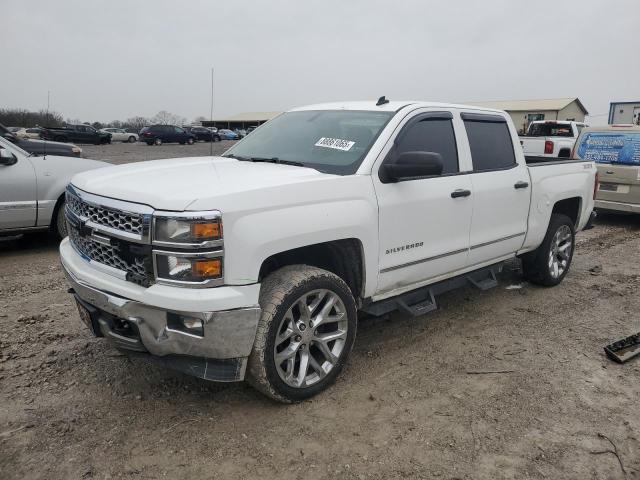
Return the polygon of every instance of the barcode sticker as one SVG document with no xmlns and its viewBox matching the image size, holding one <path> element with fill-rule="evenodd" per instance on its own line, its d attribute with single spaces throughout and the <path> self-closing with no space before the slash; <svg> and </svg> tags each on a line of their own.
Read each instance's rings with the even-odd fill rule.
<svg viewBox="0 0 640 480">
<path fill-rule="evenodd" d="M 355 144 L 355 142 L 347 140 L 334 138 L 322 137 L 314 145 L 318 147 L 330 148 L 339 150 L 344 151 L 349 151 Z"/>
</svg>

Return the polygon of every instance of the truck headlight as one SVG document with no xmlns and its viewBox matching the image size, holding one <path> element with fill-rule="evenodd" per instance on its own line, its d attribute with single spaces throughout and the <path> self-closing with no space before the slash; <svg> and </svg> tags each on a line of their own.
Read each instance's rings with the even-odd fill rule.
<svg viewBox="0 0 640 480">
<path fill-rule="evenodd" d="M 193 288 L 223 285 L 223 266 L 224 260 L 222 220 L 220 212 L 216 211 L 198 212 L 177 212 L 155 211 L 153 221 L 152 233 L 153 263 L 156 282 Z"/>
<path fill-rule="evenodd" d="M 154 216 L 153 243 L 157 245 L 172 246 L 183 248 L 204 248 L 221 245 L 222 235 L 222 224 L 219 212 L 182 212 L 178 213 L 168 212 L 156 212 Z"/>
<path fill-rule="evenodd" d="M 211 286 L 220 285 L 223 280 L 223 264 L 222 251 L 198 253 L 173 252 L 154 250 L 153 252 L 156 281 L 159 283 L 173 284 L 185 286 Z"/>
</svg>

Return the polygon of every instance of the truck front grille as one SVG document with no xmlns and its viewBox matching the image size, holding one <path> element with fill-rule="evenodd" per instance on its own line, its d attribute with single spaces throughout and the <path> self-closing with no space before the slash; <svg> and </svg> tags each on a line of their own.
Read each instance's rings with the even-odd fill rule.
<svg viewBox="0 0 640 480">
<path fill-rule="evenodd" d="M 153 276 L 150 256 L 122 255 L 118 247 L 98 243 L 88 236 L 83 237 L 75 226 L 68 222 L 69 239 L 76 250 L 83 256 L 95 262 L 118 270 L 126 274 L 126 279 L 135 283 L 145 286 L 149 286 L 152 282 Z"/>
<path fill-rule="evenodd" d="M 66 199 L 67 207 L 75 214 L 80 217 L 99 225 L 111 228 L 115 230 L 142 236 L 143 234 L 143 219 L 141 214 L 116 210 L 101 206 L 96 206 L 89 203 L 85 202 L 68 191 L 67 192 Z"/>
</svg>

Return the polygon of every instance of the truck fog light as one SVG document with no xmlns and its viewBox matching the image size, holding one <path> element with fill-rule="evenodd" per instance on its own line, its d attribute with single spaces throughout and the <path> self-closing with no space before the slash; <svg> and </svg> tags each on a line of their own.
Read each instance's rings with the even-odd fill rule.
<svg viewBox="0 0 640 480">
<path fill-rule="evenodd" d="M 193 333 L 202 337 L 204 336 L 204 326 L 202 322 L 199 318 L 184 317 L 180 314 L 180 319 L 185 328 L 191 333 Z"/>
<path fill-rule="evenodd" d="M 202 319 L 171 312 L 167 314 L 167 325 L 168 329 L 182 332 L 203 337 L 204 335 L 204 323 Z"/>
</svg>

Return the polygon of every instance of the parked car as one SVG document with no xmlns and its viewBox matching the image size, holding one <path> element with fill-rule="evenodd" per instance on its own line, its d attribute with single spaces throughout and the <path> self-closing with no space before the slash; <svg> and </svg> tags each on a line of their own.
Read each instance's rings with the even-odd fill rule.
<svg viewBox="0 0 640 480">
<path fill-rule="evenodd" d="M 244 138 L 247 134 L 246 130 L 242 129 L 234 129 L 233 132 L 237 134 L 239 138 Z"/>
<path fill-rule="evenodd" d="M 246 133 L 247 131 L 247 135 L 254 131 L 254 130 L 259 127 L 255 126 L 250 126 L 249 128 L 248 126 Z"/>
<path fill-rule="evenodd" d="M 149 145 L 160 145 L 163 143 L 176 143 L 192 145 L 195 141 L 195 135 L 186 132 L 183 128 L 171 125 L 153 125 L 148 127 L 143 128 L 140 133 L 140 140 L 145 142 Z"/>
<path fill-rule="evenodd" d="M 583 130 L 576 143 L 574 158 L 593 161 L 596 163 L 600 181 L 596 196 L 595 207 L 599 209 L 622 212 L 640 213 L 640 126 L 626 125 L 611 125 L 600 127 L 588 127 Z"/>
<path fill-rule="evenodd" d="M 100 130 L 100 132 L 111 134 L 111 142 L 124 142 L 133 143 L 137 141 L 139 137 L 137 133 L 128 132 L 124 129 L 118 128 L 105 128 Z"/>
<path fill-rule="evenodd" d="M 82 153 L 82 149 L 76 145 L 58 142 L 19 138 L 7 128 L 0 124 L 0 135 L 7 140 L 34 156 L 50 155 L 63 156 L 80 157 Z"/>
<path fill-rule="evenodd" d="M 41 134 L 41 138 L 48 140 L 52 140 L 60 142 L 69 142 L 89 144 L 106 144 L 111 143 L 111 134 L 99 131 L 89 125 L 79 124 L 81 125 L 69 125 L 59 128 L 44 128 Z"/>
<path fill-rule="evenodd" d="M 186 131 L 194 135 L 197 141 L 202 141 L 211 142 L 220 141 L 221 139 L 217 132 L 214 133 L 213 131 L 207 128 L 200 126 L 193 126 L 185 128 Z"/>
<path fill-rule="evenodd" d="M 218 133 L 221 139 L 226 140 L 238 140 L 240 136 L 236 133 L 228 129 L 220 129 L 219 128 Z"/>
<path fill-rule="evenodd" d="M 42 128 L 38 127 L 33 128 L 19 128 L 16 130 L 11 130 L 15 135 L 21 138 L 28 139 L 41 139 Z"/>
<path fill-rule="evenodd" d="M 22 149 L 16 144 L 0 136 L 0 210 L 0 235 L 5 235 L 49 229 L 63 239 L 67 234 L 65 215 L 65 189 L 72 176 L 80 172 L 110 166 L 106 162 L 49 155 L 41 157 L 34 156 Z"/>
<path fill-rule="evenodd" d="M 532 282 L 546 286 L 558 285 L 569 272 L 575 244 L 574 234 L 588 225 L 594 204 L 595 166 L 592 161 L 523 156 L 515 128 L 507 112 L 456 105 L 381 101 L 308 106 L 278 116 L 218 158 L 160 160 L 142 168 L 127 166 L 75 175 L 68 190 L 70 236 L 60 244 L 61 261 L 84 321 L 96 336 L 105 336 L 122 349 L 136 350 L 168 366 L 209 380 L 236 381 L 246 377 L 256 389 L 279 401 L 292 402 L 308 398 L 327 388 L 343 369 L 355 340 L 358 309 L 372 315 L 384 315 L 396 309 L 418 316 L 436 308 L 435 294 L 470 283 L 482 289 L 497 285 L 495 276 L 505 261 L 521 256 L 525 275 Z M 92 207 L 92 223 L 87 222 L 87 205 Z"/>
<path fill-rule="evenodd" d="M 532 121 L 528 128 L 526 136 L 520 136 L 520 142 L 524 151 L 525 155 L 537 155 L 551 157 L 558 157 L 569 158 L 576 140 L 582 129 L 586 126 L 584 123 L 571 121 L 543 121 Z"/>
</svg>

